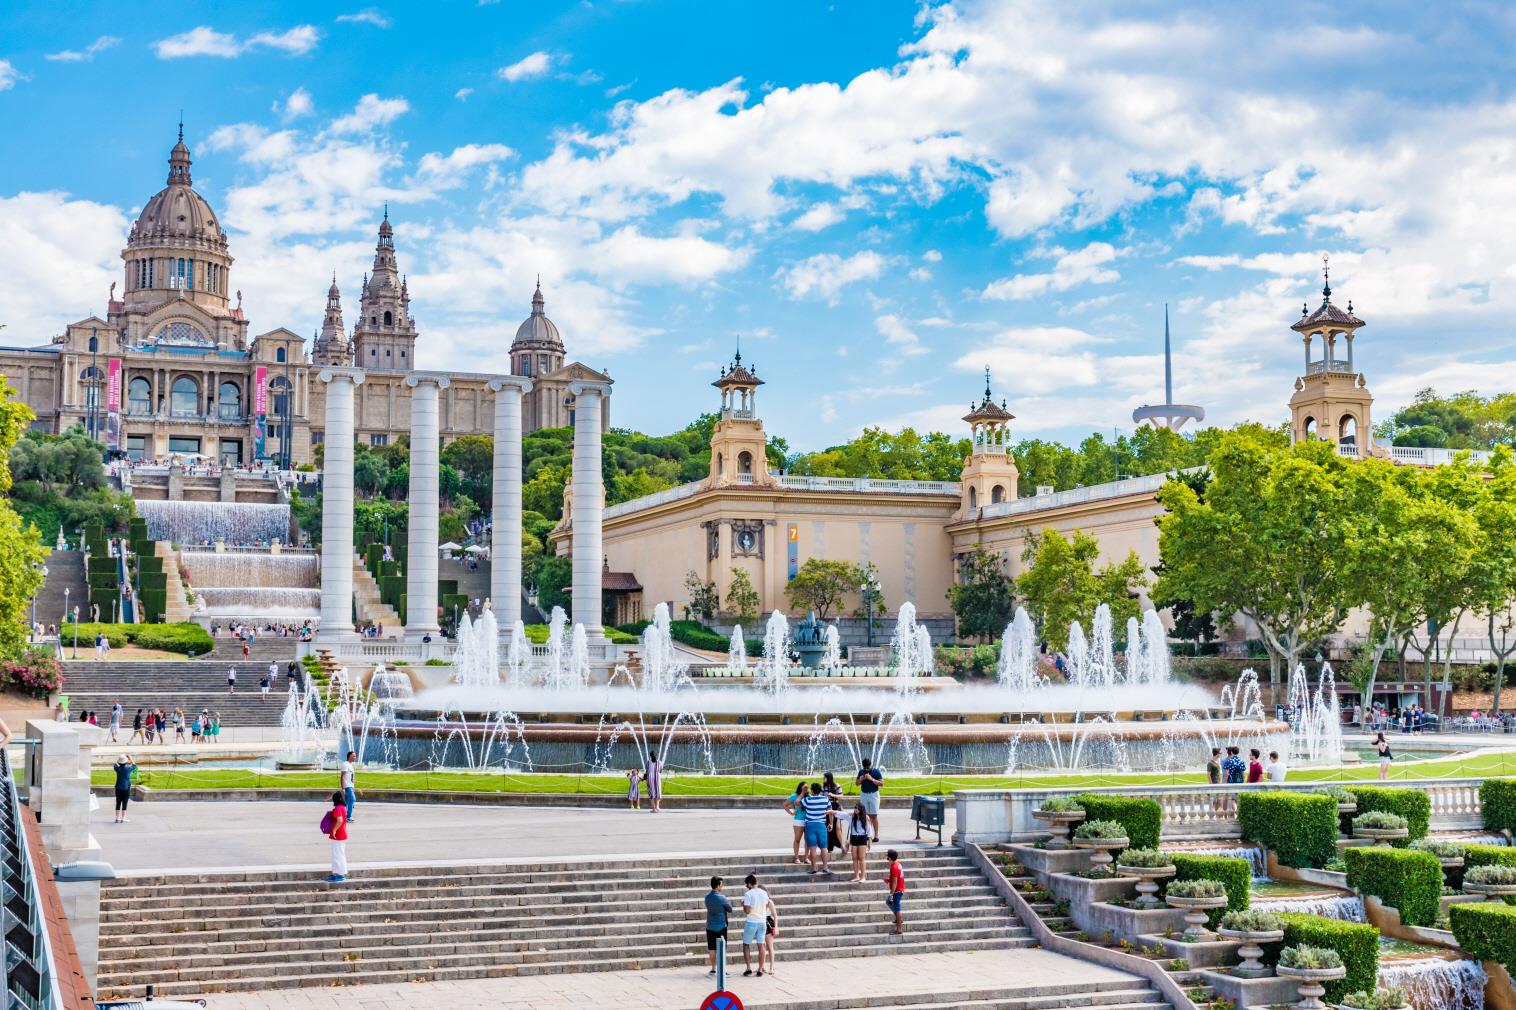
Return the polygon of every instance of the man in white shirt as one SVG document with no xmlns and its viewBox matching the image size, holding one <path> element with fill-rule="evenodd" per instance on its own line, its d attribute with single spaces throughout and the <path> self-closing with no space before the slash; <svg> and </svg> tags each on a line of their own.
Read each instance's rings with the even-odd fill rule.
<svg viewBox="0 0 1516 1010">
<path fill-rule="evenodd" d="M 1265 767 L 1265 776 L 1270 783 L 1282 783 L 1286 780 L 1287 767 L 1281 760 L 1277 751 L 1270 751 L 1269 756 L 1269 762 Z"/>
<path fill-rule="evenodd" d="M 742 900 L 745 914 L 742 943 L 745 969 L 744 976 L 754 975 L 751 959 L 751 950 L 756 945 L 758 958 L 756 977 L 762 977 L 764 970 L 765 937 L 767 932 L 767 919 L 773 908 L 773 903 L 767 891 L 758 886 L 756 875 L 750 874 L 744 879 L 747 888 Z"/>
<path fill-rule="evenodd" d="M 354 819 L 354 812 L 356 804 L 355 775 L 355 768 L 356 752 L 349 750 L 341 766 L 341 786 L 347 813 L 347 822 L 352 823 Z"/>
</svg>

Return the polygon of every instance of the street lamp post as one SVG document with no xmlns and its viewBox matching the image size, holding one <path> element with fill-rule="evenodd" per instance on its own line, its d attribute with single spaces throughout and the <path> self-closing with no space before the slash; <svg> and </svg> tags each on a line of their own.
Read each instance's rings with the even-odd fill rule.
<svg viewBox="0 0 1516 1010">
<path fill-rule="evenodd" d="M 73 623 L 74 625 L 72 659 L 77 660 L 77 650 L 78 628 L 79 608 L 76 604 L 73 610 Z"/>
<path fill-rule="evenodd" d="M 65 601 L 65 607 L 61 623 L 66 625 L 70 611 L 69 599 L 71 588 L 66 585 L 64 589 Z M 61 654 L 61 625 L 60 628 L 60 636 L 59 649 Z"/>
<path fill-rule="evenodd" d="M 90 381 L 90 390 L 88 406 L 88 428 L 90 440 L 98 440 L 98 403 L 100 388 L 97 364 L 98 345 L 97 328 L 92 327 L 90 345 L 91 354 Z"/>
<path fill-rule="evenodd" d="M 30 615 L 30 632 L 34 633 L 37 624 L 36 617 L 36 594 L 34 594 L 31 601 Z M 48 573 L 47 566 L 44 564 L 39 566 L 40 572 L 45 583 Z"/>
</svg>

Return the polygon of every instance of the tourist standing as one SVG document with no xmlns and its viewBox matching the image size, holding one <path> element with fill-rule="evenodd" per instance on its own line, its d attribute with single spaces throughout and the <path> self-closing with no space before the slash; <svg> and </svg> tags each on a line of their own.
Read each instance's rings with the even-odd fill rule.
<svg viewBox="0 0 1516 1010">
<path fill-rule="evenodd" d="M 710 881 L 710 889 L 704 900 L 706 915 L 705 930 L 710 968 L 708 974 L 714 975 L 716 971 L 717 941 L 727 939 L 728 917 L 734 910 L 732 903 L 721 891 L 724 880 L 719 876 L 713 876 Z"/>
<path fill-rule="evenodd" d="M 801 802 L 808 792 L 808 783 L 802 779 L 797 785 L 793 794 L 783 802 L 783 809 L 791 816 L 793 838 L 792 843 L 793 863 L 803 865 L 804 859 L 802 851 L 806 819 Z"/>
<path fill-rule="evenodd" d="M 1269 762 L 1264 769 L 1266 777 L 1271 784 L 1285 783 L 1287 772 L 1287 768 L 1277 751 L 1270 751 L 1269 756 Z"/>
<path fill-rule="evenodd" d="M 211 739 L 211 743 L 215 744 L 219 743 L 219 736 L 221 729 L 221 718 L 219 710 L 211 714 L 209 726 L 209 734 Z"/>
<path fill-rule="evenodd" d="M 230 666 L 227 674 L 228 694 L 235 693 L 237 677 L 237 672 L 235 666 Z"/>
<path fill-rule="evenodd" d="M 114 784 L 115 806 L 115 823 L 125 823 L 127 819 L 126 814 L 133 778 L 136 772 L 136 766 L 129 754 L 122 754 L 113 765 L 115 780 Z"/>
<path fill-rule="evenodd" d="M 111 742 L 118 742 L 118 734 L 124 710 L 118 699 L 113 700 L 109 725 L 109 734 Z"/>
<path fill-rule="evenodd" d="M 1382 731 L 1377 734 L 1374 743 L 1374 747 L 1378 755 L 1379 769 L 1379 780 L 1387 780 L 1393 758 L 1393 755 L 1385 735 Z"/>
<path fill-rule="evenodd" d="M 886 877 L 887 891 L 886 904 L 892 912 L 894 925 L 891 935 L 904 935 L 904 928 L 902 907 L 905 890 L 905 876 L 899 862 L 898 851 L 891 849 L 886 853 L 889 865 Z"/>
<path fill-rule="evenodd" d="M 1213 785 L 1220 784 L 1222 780 L 1221 756 L 1222 750 L 1218 747 L 1212 747 L 1210 757 L 1205 766 L 1208 782 Z"/>
<path fill-rule="evenodd" d="M 860 800 L 853 813 L 849 828 L 849 840 L 853 872 L 852 882 L 863 883 L 866 878 L 866 862 L 870 839 L 870 827 L 865 806 L 860 795 Z"/>
<path fill-rule="evenodd" d="M 1221 762 L 1224 782 L 1230 785 L 1243 784 L 1246 772 L 1246 764 L 1240 755 L 1240 748 L 1236 746 L 1227 746 L 1226 755 Z"/>
<path fill-rule="evenodd" d="M 331 872 L 325 879 L 331 883 L 339 883 L 345 880 L 347 873 L 347 864 L 345 848 L 348 837 L 345 798 L 343 792 L 336 792 L 332 798 L 332 807 L 322 820 L 321 828 L 331 841 Z"/>
<path fill-rule="evenodd" d="M 779 935 L 778 923 L 778 913 L 777 906 L 770 900 L 763 943 L 767 955 L 768 971 L 771 976 L 776 975 L 775 942 Z"/>
<path fill-rule="evenodd" d="M 182 708 L 176 708 L 173 714 L 174 743 L 185 743 L 185 717 Z M 164 733 L 165 724 L 163 711 L 159 710 L 157 721 L 160 738 Z"/>
<path fill-rule="evenodd" d="M 355 819 L 354 814 L 356 802 L 355 777 L 355 766 L 356 754 L 354 750 L 349 750 L 341 766 L 341 786 L 345 804 L 347 823 L 353 823 Z"/>
<path fill-rule="evenodd" d="M 267 669 L 267 682 L 271 685 L 277 682 L 278 670 L 278 663 L 274 660 L 270 660 Z"/>
<path fill-rule="evenodd" d="M 133 733 L 128 743 L 146 742 L 144 738 L 144 710 L 140 707 L 134 716 Z"/>
<path fill-rule="evenodd" d="M 860 791 L 859 808 L 866 814 L 869 826 L 872 831 L 872 842 L 879 842 L 879 816 L 880 792 L 884 776 L 881 770 L 873 767 L 871 758 L 862 758 L 861 767 L 855 779 Z M 857 833 L 854 825 L 853 835 Z"/>
<path fill-rule="evenodd" d="M 103 632 L 97 632 L 95 639 L 95 659 L 98 661 L 104 660 L 106 653 L 106 637 Z"/>
<path fill-rule="evenodd" d="M 830 797 L 823 794 L 821 783 L 811 782 L 808 793 L 800 802 L 805 816 L 805 840 L 808 860 L 810 865 L 809 874 L 814 875 L 819 871 L 830 875 L 831 871 L 826 865 L 828 850 L 828 826 L 832 813 Z M 820 866 L 816 865 L 819 857 Z"/>
<path fill-rule="evenodd" d="M 756 977 L 763 976 L 765 950 L 764 941 L 767 930 L 767 919 L 772 902 L 768 892 L 759 886 L 755 874 L 750 874 L 744 879 L 747 887 L 742 900 L 745 915 L 742 945 L 745 969 L 744 976 L 756 975 L 752 967 L 751 948 L 756 945 L 758 962 Z"/>
<path fill-rule="evenodd" d="M 827 851 L 844 848 L 844 839 L 841 834 L 840 816 L 842 809 L 842 790 L 831 771 L 823 774 L 822 788 L 829 801 L 832 813 L 828 821 L 827 842 Z"/>
<path fill-rule="evenodd" d="M 1247 784 L 1256 784 L 1262 781 L 1264 776 L 1264 770 L 1261 758 L 1261 751 L 1255 747 L 1250 750 L 1247 774 Z"/>
<path fill-rule="evenodd" d="M 662 791 L 661 784 L 661 775 L 662 767 L 656 751 L 649 751 L 643 776 L 652 812 L 660 812 Z"/>
<path fill-rule="evenodd" d="M 633 810 L 640 810 L 640 791 L 641 769 L 633 768 L 627 771 L 628 784 L 628 796 L 629 808 Z"/>
</svg>

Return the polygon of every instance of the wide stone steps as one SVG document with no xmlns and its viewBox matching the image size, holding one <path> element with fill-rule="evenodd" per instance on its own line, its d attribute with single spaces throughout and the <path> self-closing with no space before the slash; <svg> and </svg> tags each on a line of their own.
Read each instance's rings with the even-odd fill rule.
<svg viewBox="0 0 1516 1010">
<path fill-rule="evenodd" d="M 779 1002 L 748 1001 L 745 1005 L 749 1010 L 1059 1010 L 1070 1007 L 1097 1006 L 1107 1010 L 1168 1007 L 1161 994 L 1139 980 L 1036 986 L 940 993 L 929 995 L 919 993 L 874 995 Z"/>
<path fill-rule="evenodd" d="M 780 958 L 822 958 L 1031 946 L 1032 938 L 985 879 L 954 849 L 912 848 L 901 852 L 910 887 L 907 936 L 888 939 L 878 859 L 869 884 L 853 885 L 842 875 L 812 877 L 780 855 L 523 865 L 507 864 L 359 869 L 348 884 L 328 887 L 310 872 L 232 873 L 123 878 L 102 887 L 100 989 L 106 995 L 135 995 L 149 982 L 164 996 L 220 991 L 696 965 L 704 959 L 702 898 L 712 873 L 724 876 L 740 902 L 740 877 L 756 871 L 780 911 Z"/>
</svg>

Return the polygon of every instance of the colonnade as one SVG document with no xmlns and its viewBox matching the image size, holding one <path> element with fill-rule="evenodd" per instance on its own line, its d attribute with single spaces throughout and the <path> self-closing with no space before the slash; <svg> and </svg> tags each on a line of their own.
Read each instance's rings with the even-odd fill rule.
<svg viewBox="0 0 1516 1010">
<path fill-rule="evenodd" d="M 365 379 L 363 368 L 330 366 L 318 374 L 327 385 L 324 445 L 321 574 L 321 616 L 316 643 L 334 644 L 358 639 L 353 625 L 354 519 L 353 477 L 356 388 Z M 420 371 L 407 374 L 404 381 L 411 389 L 406 640 L 416 642 L 439 633 L 437 589 L 440 503 L 440 391 L 450 384 L 446 373 Z M 582 381 L 569 385 L 574 401 L 574 463 L 572 509 L 572 603 L 574 620 L 583 624 L 591 641 L 603 638 L 601 610 L 604 493 L 601 454 L 603 401 L 610 391 L 608 382 Z M 509 375 L 495 378 L 487 385 L 495 397 L 490 595 L 504 636 L 508 636 L 522 599 L 522 400 L 533 386 L 529 378 Z"/>
</svg>

